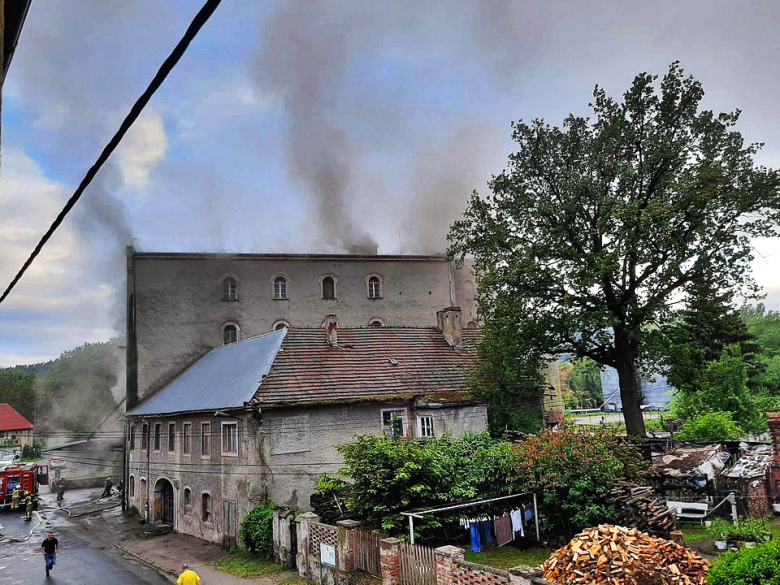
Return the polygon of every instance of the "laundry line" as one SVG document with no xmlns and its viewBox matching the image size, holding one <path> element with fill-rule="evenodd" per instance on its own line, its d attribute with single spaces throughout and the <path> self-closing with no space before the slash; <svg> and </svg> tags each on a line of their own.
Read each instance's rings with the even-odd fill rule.
<svg viewBox="0 0 780 585">
<path fill-rule="evenodd" d="M 540 531 L 538 518 L 537 499 L 535 492 L 525 492 L 521 493 L 475 501 L 466 502 L 432 508 L 427 510 L 411 512 L 401 512 L 401 515 L 408 517 L 409 522 L 410 540 L 411 544 L 415 544 L 414 533 L 414 519 L 424 519 L 425 515 L 448 511 L 473 507 L 489 503 L 525 496 L 532 495 L 533 497 L 534 521 L 537 541 L 540 540 Z"/>
</svg>

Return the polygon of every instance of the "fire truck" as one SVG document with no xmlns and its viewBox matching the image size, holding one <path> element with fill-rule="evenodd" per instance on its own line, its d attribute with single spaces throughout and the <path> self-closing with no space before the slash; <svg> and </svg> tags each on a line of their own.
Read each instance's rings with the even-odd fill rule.
<svg viewBox="0 0 780 585">
<path fill-rule="evenodd" d="M 26 490 L 37 495 L 39 485 L 48 485 L 48 466 L 35 463 L 24 463 L 14 462 L 12 463 L 0 463 L 0 507 L 11 506 L 12 500 L 12 493 L 17 487 L 21 490 Z"/>
</svg>

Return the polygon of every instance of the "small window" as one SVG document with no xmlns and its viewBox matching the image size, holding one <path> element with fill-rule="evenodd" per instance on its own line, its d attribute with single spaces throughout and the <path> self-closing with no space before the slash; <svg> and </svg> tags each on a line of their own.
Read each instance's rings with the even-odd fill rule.
<svg viewBox="0 0 780 585">
<path fill-rule="evenodd" d="M 161 451 L 161 423 L 155 423 L 154 434 L 154 451 Z"/>
<path fill-rule="evenodd" d="M 223 300 L 235 301 L 238 300 L 238 295 L 237 282 L 235 278 L 231 277 L 228 277 L 223 280 Z"/>
<path fill-rule="evenodd" d="M 228 423 L 222 423 L 222 455 L 238 455 L 238 427 L 237 422 L 232 422 Z"/>
<path fill-rule="evenodd" d="M 212 496 L 206 493 L 202 493 L 202 521 L 205 523 L 210 523 L 212 520 Z"/>
<path fill-rule="evenodd" d="M 201 426 L 201 456 L 210 456 L 211 430 L 210 423 L 203 423 Z"/>
<path fill-rule="evenodd" d="M 273 323 L 273 330 L 279 330 L 290 327 L 290 323 L 285 320 L 279 320 Z"/>
<path fill-rule="evenodd" d="M 477 323 L 474 321 L 472 320 L 468 322 L 466 326 L 466 329 L 473 330 L 477 329 Z"/>
<path fill-rule="evenodd" d="M 433 417 L 427 415 L 425 416 L 418 416 L 418 437 L 423 438 L 433 438 L 434 434 Z"/>
<path fill-rule="evenodd" d="M 368 322 L 369 327 L 380 327 L 384 326 L 384 324 L 381 319 L 376 318 L 371 320 Z"/>
<path fill-rule="evenodd" d="M 405 409 L 399 409 L 397 410 L 386 410 L 382 412 L 383 431 L 387 436 L 398 437 L 402 437 L 406 435 L 405 428 Z"/>
<path fill-rule="evenodd" d="M 184 497 L 183 495 L 184 502 L 184 506 L 188 506 L 192 504 L 191 498 L 192 500 L 192 494 L 191 489 L 188 487 L 184 489 Z"/>
<path fill-rule="evenodd" d="M 133 498 L 135 495 L 135 479 L 133 475 L 130 475 L 129 479 L 129 483 L 128 487 L 129 491 L 129 497 Z"/>
<path fill-rule="evenodd" d="M 368 289 L 368 298 L 373 299 L 377 299 L 381 298 L 381 282 L 379 276 L 370 276 L 367 283 Z"/>
<path fill-rule="evenodd" d="M 191 455 L 191 446 L 192 424 L 190 423 L 183 423 L 183 454 L 187 455 Z"/>
<path fill-rule="evenodd" d="M 335 299 L 335 283 L 333 277 L 325 277 L 322 281 L 322 299 Z"/>
<path fill-rule="evenodd" d="M 141 449 L 145 451 L 148 450 L 149 442 L 149 428 L 147 423 L 143 423 L 142 430 Z"/>
<path fill-rule="evenodd" d="M 130 425 L 129 450 L 130 449 L 131 451 L 135 449 L 136 425 L 132 424 L 134 425 Z"/>
<path fill-rule="evenodd" d="M 175 452 L 175 444 L 176 438 L 175 440 L 176 423 L 169 423 L 168 428 L 168 452 Z"/>
<path fill-rule="evenodd" d="M 280 300 L 283 299 L 287 299 L 287 281 L 285 277 L 279 276 L 274 279 L 274 299 Z"/>
<path fill-rule="evenodd" d="M 238 331 L 236 326 L 232 324 L 227 324 L 223 329 L 223 345 L 234 343 L 238 340 Z"/>
</svg>

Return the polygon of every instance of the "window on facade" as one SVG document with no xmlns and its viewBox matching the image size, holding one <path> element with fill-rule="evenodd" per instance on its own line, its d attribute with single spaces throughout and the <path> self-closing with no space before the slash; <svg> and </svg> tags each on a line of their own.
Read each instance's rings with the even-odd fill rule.
<svg viewBox="0 0 780 585">
<path fill-rule="evenodd" d="M 169 423 L 168 430 L 168 452 L 175 452 L 175 440 L 176 442 L 175 433 L 176 427 L 175 423 Z"/>
<path fill-rule="evenodd" d="M 325 277 L 322 281 L 322 299 L 335 299 L 335 283 L 333 277 Z"/>
<path fill-rule="evenodd" d="M 286 278 L 280 276 L 275 278 L 274 283 L 274 299 L 287 299 L 287 283 Z"/>
<path fill-rule="evenodd" d="M 223 329 L 223 345 L 234 343 L 238 340 L 238 331 L 236 325 L 228 324 Z"/>
<path fill-rule="evenodd" d="M 192 423 L 183 423 L 183 454 L 190 455 L 191 453 L 191 445 Z"/>
<path fill-rule="evenodd" d="M 236 279 L 230 277 L 223 279 L 223 299 L 233 301 L 238 300 L 237 283 Z"/>
<path fill-rule="evenodd" d="M 400 437 L 405 436 L 405 412 L 402 408 L 398 410 L 387 410 L 382 412 L 382 417 L 383 431 L 387 436 Z"/>
<path fill-rule="evenodd" d="M 147 423 L 143 423 L 142 427 L 141 450 L 148 450 L 149 440 L 149 428 Z"/>
<path fill-rule="evenodd" d="M 129 485 L 128 487 L 129 491 L 129 495 L 131 498 L 135 496 L 135 479 L 133 475 L 132 474 L 129 478 Z"/>
<path fill-rule="evenodd" d="M 201 426 L 201 456 L 210 456 L 211 432 L 210 423 L 203 423 Z"/>
<path fill-rule="evenodd" d="M 375 299 L 381 298 L 381 285 L 379 277 L 375 276 L 371 276 L 368 281 L 368 298 Z"/>
<path fill-rule="evenodd" d="M 212 521 L 212 498 L 210 494 L 204 493 L 202 496 L 202 521 L 208 523 Z"/>
<path fill-rule="evenodd" d="M 155 423 L 154 432 L 154 451 L 161 451 L 161 423 Z"/>
<path fill-rule="evenodd" d="M 430 438 L 434 437 L 433 416 L 418 416 L 418 437 L 423 438 Z"/>
<path fill-rule="evenodd" d="M 135 450 L 135 442 L 136 426 L 134 425 L 130 425 L 130 430 L 129 447 L 130 451 Z"/>
<path fill-rule="evenodd" d="M 382 321 L 379 319 L 371 319 L 373 320 L 369 321 L 369 326 L 372 327 L 382 327 L 383 325 Z"/>
<path fill-rule="evenodd" d="M 238 427 L 237 422 L 232 422 L 230 423 L 222 423 L 222 455 L 238 455 Z"/>
<path fill-rule="evenodd" d="M 472 320 L 468 322 L 466 326 L 467 329 L 472 330 L 477 329 L 477 323 L 474 321 Z"/>
<path fill-rule="evenodd" d="M 187 506 L 192 504 L 191 497 L 192 493 L 190 488 L 185 488 L 184 491 L 184 505 Z"/>
</svg>

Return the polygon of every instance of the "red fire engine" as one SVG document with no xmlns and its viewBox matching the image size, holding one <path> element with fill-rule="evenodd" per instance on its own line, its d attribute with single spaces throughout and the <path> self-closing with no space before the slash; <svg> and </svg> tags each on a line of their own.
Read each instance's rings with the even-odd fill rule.
<svg viewBox="0 0 780 585">
<path fill-rule="evenodd" d="M 0 506 L 10 506 L 12 501 L 12 493 L 17 487 L 21 490 L 25 490 L 37 494 L 39 485 L 48 485 L 48 466 L 44 465 L 42 466 L 35 463 L 15 463 L 0 463 Z"/>
</svg>

